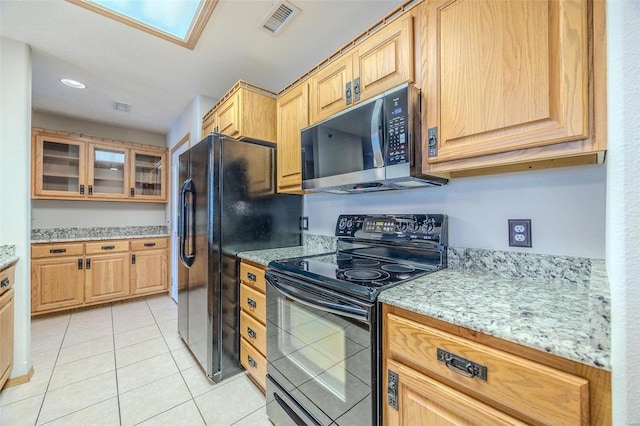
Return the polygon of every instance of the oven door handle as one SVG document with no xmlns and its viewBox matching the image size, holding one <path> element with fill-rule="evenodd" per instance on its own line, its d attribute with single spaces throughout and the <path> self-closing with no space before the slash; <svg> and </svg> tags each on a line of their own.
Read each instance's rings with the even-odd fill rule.
<svg viewBox="0 0 640 426">
<path fill-rule="evenodd" d="M 320 310 L 326 312 L 362 321 L 368 322 L 370 318 L 370 314 L 368 310 L 361 307 L 336 303 L 323 298 L 317 295 L 309 293 L 297 287 L 289 285 L 287 283 L 280 280 L 274 275 L 267 272 L 264 277 L 271 285 L 285 296 L 295 301 Z"/>
</svg>

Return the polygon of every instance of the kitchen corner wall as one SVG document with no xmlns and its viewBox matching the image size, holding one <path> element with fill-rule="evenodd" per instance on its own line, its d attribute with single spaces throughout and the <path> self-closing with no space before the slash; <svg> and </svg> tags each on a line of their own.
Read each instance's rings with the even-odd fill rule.
<svg viewBox="0 0 640 426">
<path fill-rule="evenodd" d="M 372 193 L 339 195 L 335 194 L 313 194 L 304 196 L 304 210 L 309 219 L 309 233 L 333 235 L 338 214 L 349 213 L 443 213 L 449 216 L 449 246 L 479 248 L 599 258 L 605 258 L 605 202 L 606 168 L 605 164 L 454 179 L 442 187 Z M 516 248 L 508 246 L 508 219 L 532 219 L 532 248 Z"/>
</svg>

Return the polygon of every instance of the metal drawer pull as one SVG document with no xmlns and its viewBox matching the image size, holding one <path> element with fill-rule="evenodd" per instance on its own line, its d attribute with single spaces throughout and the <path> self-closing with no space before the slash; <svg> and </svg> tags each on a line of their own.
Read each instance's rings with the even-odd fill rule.
<svg viewBox="0 0 640 426">
<path fill-rule="evenodd" d="M 86 259 L 85 264 L 85 269 L 91 269 L 91 259 Z"/>
<path fill-rule="evenodd" d="M 486 367 L 439 348 L 437 350 L 437 361 L 444 362 L 447 367 L 454 372 L 463 376 L 471 378 L 477 377 L 482 380 L 487 381 L 487 369 Z"/>
<path fill-rule="evenodd" d="M 101 249 L 104 250 L 111 250 L 115 249 L 115 246 L 114 245 L 111 245 L 107 246 L 101 246 Z"/>
<path fill-rule="evenodd" d="M 256 332 L 249 327 L 247 327 L 247 332 L 250 338 L 255 339 L 256 339 L 257 335 Z"/>
<path fill-rule="evenodd" d="M 255 360 L 249 355 L 248 354 L 247 358 L 249 365 L 253 368 L 257 368 L 257 364 Z"/>
<path fill-rule="evenodd" d="M 0 287 L 4 287 L 9 286 L 10 282 L 8 277 L 7 277 L 3 279 L 2 280 L 0 283 Z"/>
<path fill-rule="evenodd" d="M 251 307 L 255 309 L 257 308 L 257 302 L 250 298 L 247 298 L 247 304 Z"/>
<path fill-rule="evenodd" d="M 252 281 L 257 281 L 257 278 L 255 274 L 248 272 L 247 274 L 247 278 Z"/>
<path fill-rule="evenodd" d="M 83 259 L 79 258 L 81 259 L 78 259 L 78 270 L 82 270 L 83 268 Z"/>
<path fill-rule="evenodd" d="M 50 252 L 51 254 L 64 253 L 66 252 L 66 249 L 62 248 L 64 249 L 50 249 Z"/>
<path fill-rule="evenodd" d="M 144 243 L 144 247 L 153 247 L 157 244 L 155 243 Z"/>
</svg>

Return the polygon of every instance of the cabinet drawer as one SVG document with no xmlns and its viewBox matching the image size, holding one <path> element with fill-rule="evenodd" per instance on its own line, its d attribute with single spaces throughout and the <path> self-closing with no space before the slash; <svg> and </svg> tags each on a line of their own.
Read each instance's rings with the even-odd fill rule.
<svg viewBox="0 0 640 426">
<path fill-rule="evenodd" d="M 88 255 L 95 254 L 100 254 L 116 252 L 129 251 L 129 241 L 124 240 L 113 240 L 111 241 L 105 241 L 89 243 L 86 243 L 85 253 Z"/>
<path fill-rule="evenodd" d="M 45 258 L 49 257 L 72 256 L 82 256 L 84 252 L 84 243 L 59 243 L 57 244 L 33 244 L 31 248 L 32 258 Z"/>
<path fill-rule="evenodd" d="M 576 425 L 588 423 L 588 381 L 554 369 L 441 331 L 389 313 L 385 342 L 390 353 L 416 364 L 439 377 L 447 379 L 463 389 L 485 397 L 500 405 L 500 408 L 512 410 L 535 422 L 558 425 Z M 486 381 L 476 377 L 465 377 L 461 371 L 438 360 L 438 348 L 485 367 L 486 367 Z M 466 367 L 465 361 L 460 361 L 458 365 Z"/>
<path fill-rule="evenodd" d="M 240 290 L 240 305 L 242 309 L 264 324 L 266 324 L 266 299 L 265 295 L 241 283 Z"/>
<path fill-rule="evenodd" d="M 263 391 L 266 389 L 266 358 L 261 354 L 251 345 L 245 339 L 241 338 L 240 353 L 241 359 L 241 363 L 247 371 L 261 387 Z"/>
<path fill-rule="evenodd" d="M 166 248 L 168 244 L 167 243 L 167 238 L 154 238 L 152 239 L 140 239 L 132 240 L 130 244 L 131 244 L 131 250 L 134 251 L 149 249 L 159 249 Z"/>
<path fill-rule="evenodd" d="M 13 286 L 15 279 L 15 265 L 5 269 L 0 272 L 0 295 L 7 291 Z"/>
<path fill-rule="evenodd" d="M 265 282 L 265 273 L 264 269 L 260 268 L 244 262 L 242 262 L 240 266 L 240 278 L 243 283 L 258 290 L 263 293 L 267 292 L 266 291 Z"/>
<path fill-rule="evenodd" d="M 259 351 L 264 355 L 266 355 L 266 326 L 262 324 L 243 311 L 241 310 L 240 315 L 241 336 L 245 338 L 249 342 Z"/>
</svg>

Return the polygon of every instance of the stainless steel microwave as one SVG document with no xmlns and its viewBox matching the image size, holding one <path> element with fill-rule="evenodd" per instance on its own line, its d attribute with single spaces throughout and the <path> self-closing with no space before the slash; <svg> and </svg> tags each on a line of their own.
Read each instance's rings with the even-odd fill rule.
<svg viewBox="0 0 640 426">
<path fill-rule="evenodd" d="M 448 179 L 421 174 L 421 160 L 422 146 L 420 138 L 420 92 L 414 85 L 405 84 L 301 130 L 302 186 L 305 191 L 319 191 L 341 193 L 361 192 L 445 185 Z"/>
</svg>

